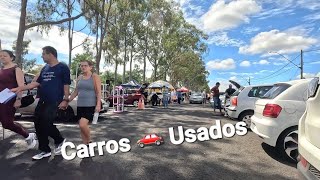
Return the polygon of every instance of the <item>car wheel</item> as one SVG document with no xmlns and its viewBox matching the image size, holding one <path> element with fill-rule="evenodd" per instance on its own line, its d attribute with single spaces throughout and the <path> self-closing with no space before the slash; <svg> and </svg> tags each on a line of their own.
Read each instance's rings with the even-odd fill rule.
<svg viewBox="0 0 320 180">
<path fill-rule="evenodd" d="M 158 147 L 161 143 L 160 141 L 156 141 L 155 143 Z"/>
<path fill-rule="evenodd" d="M 289 129 L 288 129 L 281 134 L 277 142 L 276 148 L 281 155 L 282 156 L 289 160 L 294 161 L 296 162 L 299 154 L 298 151 L 298 127 L 294 127 Z"/>
<path fill-rule="evenodd" d="M 136 99 L 133 103 L 133 104 L 136 108 L 138 105 L 138 101 Z"/>
<path fill-rule="evenodd" d="M 139 147 L 143 148 L 144 147 L 144 143 L 139 143 Z"/>
<path fill-rule="evenodd" d="M 245 122 L 246 124 L 246 128 L 250 129 L 251 123 L 251 118 L 254 113 L 253 111 L 246 111 L 240 115 L 239 120 Z"/>
<path fill-rule="evenodd" d="M 66 110 L 59 109 L 57 113 L 57 121 L 62 122 L 73 122 L 75 118 L 75 115 L 73 110 L 72 107 L 68 106 Z"/>
</svg>

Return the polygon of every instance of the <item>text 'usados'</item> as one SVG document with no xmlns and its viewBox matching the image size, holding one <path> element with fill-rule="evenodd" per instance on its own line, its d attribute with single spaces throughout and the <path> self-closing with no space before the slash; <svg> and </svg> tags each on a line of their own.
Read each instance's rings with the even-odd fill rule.
<svg viewBox="0 0 320 180">
<path fill-rule="evenodd" d="M 178 126 L 177 129 L 173 127 L 169 127 L 169 135 L 171 143 L 175 145 L 180 145 L 185 141 L 191 143 L 198 141 L 204 141 L 222 139 L 223 137 L 230 138 L 236 135 L 243 136 L 247 133 L 246 122 L 239 122 L 234 125 L 227 123 L 222 126 L 220 120 L 216 120 L 214 125 L 208 128 L 206 127 L 200 127 L 196 129 L 189 128 L 184 130 L 183 126 Z M 93 157 L 97 155 L 103 156 L 105 152 L 111 154 L 115 154 L 120 151 L 124 153 L 131 150 L 130 140 L 127 138 L 123 138 L 118 141 L 114 140 L 95 142 L 89 143 L 88 145 L 82 144 L 76 145 L 71 142 L 67 142 L 63 144 L 62 149 L 62 155 L 64 159 L 68 160 L 72 160 L 76 157 L 81 158 Z"/>
</svg>

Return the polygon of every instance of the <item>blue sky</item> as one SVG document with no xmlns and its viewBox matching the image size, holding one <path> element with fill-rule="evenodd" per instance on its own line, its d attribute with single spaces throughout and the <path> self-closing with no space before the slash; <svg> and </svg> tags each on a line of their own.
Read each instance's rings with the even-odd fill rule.
<svg viewBox="0 0 320 180">
<path fill-rule="evenodd" d="M 300 72 L 296 66 L 288 62 L 286 58 L 293 61 L 298 66 L 300 66 L 300 50 L 306 51 L 303 56 L 305 77 L 320 76 L 320 50 L 316 51 L 320 46 L 320 11 L 320 0 L 314 0 L 210 0 L 174 0 L 178 8 L 182 10 L 186 20 L 209 35 L 209 39 L 206 42 L 208 46 L 208 52 L 203 55 L 206 67 L 210 74 L 208 78 L 210 87 L 217 81 L 222 82 L 226 87 L 229 79 L 235 80 L 244 85 L 248 84 L 246 81 L 250 76 L 252 84 L 259 84 L 272 83 L 299 78 Z M 67 34 L 60 35 L 57 27 L 53 27 L 48 35 L 40 35 L 35 29 L 26 33 L 25 39 L 31 39 L 29 58 L 37 58 L 39 64 L 43 63 L 41 57 L 41 48 L 45 45 L 52 45 L 58 49 L 60 60 L 67 61 Z M 9 7 L 5 0 L 0 6 L 0 17 L 2 24 L 0 27 L 0 36 L 3 48 L 11 48 L 12 42 L 16 39 L 19 16 L 19 11 L 13 7 Z M 74 39 L 74 44 L 77 45 L 87 36 L 85 33 L 77 33 Z M 84 25 L 84 19 L 77 21 L 76 29 L 81 29 Z M 152 71 L 152 67 L 148 64 L 147 74 L 151 75 Z M 74 54 L 83 52 L 81 47 L 75 49 Z M 108 66 L 103 70 L 113 70 L 113 66 Z M 11 1 L 18 3 L 18 0 Z M 120 66 L 119 71 L 123 70 Z"/>
<path fill-rule="evenodd" d="M 300 71 L 294 64 L 288 63 L 287 59 L 291 60 L 298 66 L 300 66 L 300 50 L 306 51 L 303 55 L 305 77 L 319 76 L 320 68 L 320 51 L 306 52 L 308 51 L 320 49 L 319 43 L 320 27 L 320 14 L 318 10 L 320 7 L 320 1 L 316 0 L 280 0 L 276 1 L 266 0 L 219 0 L 215 1 L 193 0 L 182 0 L 177 2 L 181 8 L 187 21 L 195 25 L 204 31 L 209 35 L 208 45 L 209 51 L 203 56 L 207 67 L 210 72 L 208 79 L 211 87 L 217 81 L 226 82 L 229 78 L 238 81 L 242 84 L 246 84 L 250 76 L 252 84 L 257 84 L 274 83 L 280 81 L 285 81 L 298 78 Z"/>
</svg>

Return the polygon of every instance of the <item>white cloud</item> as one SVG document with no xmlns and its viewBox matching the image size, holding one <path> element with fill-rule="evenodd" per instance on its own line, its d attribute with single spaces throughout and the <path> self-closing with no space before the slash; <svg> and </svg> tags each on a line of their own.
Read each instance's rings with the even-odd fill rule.
<svg viewBox="0 0 320 180">
<path fill-rule="evenodd" d="M 303 19 L 306 21 L 319 21 L 320 19 L 320 13 L 312 13 L 314 14 L 310 14 L 304 17 Z"/>
<path fill-rule="evenodd" d="M 277 16 L 283 15 L 283 16 L 287 15 L 296 14 L 297 10 L 298 9 L 317 10 L 320 8 L 320 1 L 318 0 L 282 0 L 278 1 L 270 0 L 259 0 L 260 3 L 264 5 L 264 7 L 266 7 L 261 13 L 256 16 L 259 19 L 265 19 Z"/>
<path fill-rule="evenodd" d="M 268 32 L 262 32 L 257 35 L 251 39 L 250 44 L 251 45 L 244 46 L 239 48 L 239 53 L 246 54 L 258 54 L 267 53 L 271 51 L 276 51 L 279 53 L 291 53 L 300 51 L 302 49 L 307 49 L 312 45 L 318 42 L 316 39 L 312 38 L 304 37 L 300 35 L 293 35 L 291 31 L 290 33 L 285 32 L 281 32 L 278 30 L 272 30 Z"/>
<path fill-rule="evenodd" d="M 59 54 L 68 55 L 68 37 L 67 33 L 63 33 L 60 37 L 60 32 L 57 26 L 52 26 L 52 27 L 48 34 L 41 35 L 36 29 L 26 31 L 25 35 L 24 40 L 31 40 L 31 43 L 29 45 L 29 53 L 34 53 L 32 54 L 40 55 L 42 51 L 42 47 L 47 46 L 47 45 L 52 46 L 56 48 Z M 5 7 L 4 8 L 5 4 L 0 4 L 0 11 L 2 12 L 0 15 L 1 22 L 0 31 L 0 37 L 6 37 L 2 42 L 2 47 L 8 49 L 12 49 L 13 40 L 14 42 L 17 38 L 18 30 L 19 19 L 20 13 L 13 9 L 9 9 Z M 86 34 L 79 32 L 74 35 L 73 43 L 75 46 L 81 44 L 87 36 Z M 73 55 L 84 52 L 81 46 L 73 50 Z M 93 37 L 88 37 L 93 40 Z M 59 59 L 62 60 L 67 60 L 65 59 Z"/>
<path fill-rule="evenodd" d="M 243 34 L 251 35 L 252 34 L 261 30 L 260 29 L 259 27 L 248 27 L 244 28 L 241 32 Z"/>
<path fill-rule="evenodd" d="M 228 46 L 232 46 L 239 47 L 245 44 L 242 40 L 240 40 L 229 38 L 227 32 L 218 32 L 216 33 L 211 33 L 209 39 L 207 40 L 208 44 L 215 44 L 217 46 L 224 46 L 224 47 Z"/>
<path fill-rule="evenodd" d="M 236 68 L 236 64 L 234 60 L 230 58 L 223 60 L 216 60 L 210 61 L 206 64 L 207 68 L 207 69 L 212 70 L 229 70 L 234 69 Z"/>
<path fill-rule="evenodd" d="M 320 72 L 316 73 L 303 73 L 303 77 L 306 78 L 320 77 Z M 296 78 L 299 79 L 300 79 L 300 75 L 297 75 Z"/>
<path fill-rule="evenodd" d="M 249 16 L 257 13 L 261 11 L 261 6 L 256 3 L 256 1 L 252 0 L 237 0 L 227 3 L 223 0 L 219 0 L 213 4 L 210 8 L 209 11 L 204 14 L 201 18 L 203 22 L 203 26 L 205 31 L 210 32 L 212 32 L 231 29 L 239 26 L 239 25 L 243 23 L 247 23 L 251 22 Z"/>
<path fill-rule="evenodd" d="M 250 67 L 251 65 L 252 64 L 248 61 L 242 61 L 240 64 L 240 66 L 245 67 Z"/>
<path fill-rule="evenodd" d="M 311 64 L 320 64 L 320 61 L 318 61 L 310 63 Z"/>
<path fill-rule="evenodd" d="M 284 63 L 282 63 L 274 62 L 273 65 L 280 66 L 280 65 L 284 65 Z"/>
<path fill-rule="evenodd" d="M 254 62 L 253 64 L 267 65 L 271 63 L 270 62 L 266 60 L 261 60 L 258 62 Z"/>
<path fill-rule="evenodd" d="M 226 90 L 228 88 L 229 82 L 228 84 L 228 79 L 216 78 L 218 79 L 212 80 L 209 81 L 209 85 L 210 89 L 215 86 L 216 82 L 219 82 L 220 84 L 219 90 L 221 91 L 221 92 Z"/>
<path fill-rule="evenodd" d="M 29 52 L 41 58 L 42 47 L 49 45 L 55 47 L 59 54 L 58 60 L 66 62 L 68 61 L 68 37 L 67 33 L 60 35 L 60 32 L 57 26 L 52 26 L 52 27 L 48 34 L 41 35 L 36 29 L 27 31 L 25 35 L 24 40 L 31 40 L 31 43 L 29 45 Z M 3 49 L 12 49 L 12 43 L 16 40 L 17 36 L 20 12 L 14 10 L 6 7 L 5 8 L 5 4 L 0 3 L 0 20 L 1 18 L 0 34 L 2 46 Z M 86 37 L 88 37 L 85 33 L 78 32 L 74 34 L 73 45 L 75 46 L 81 44 Z M 100 64 L 101 72 L 106 71 L 114 71 L 114 65 L 104 66 L 105 60 L 103 55 Z M 146 76 L 151 77 L 152 72 L 152 68 L 151 64 L 147 60 L 147 65 Z M 73 56 L 78 53 L 83 53 L 84 51 L 81 45 L 72 52 Z M 121 74 L 123 73 L 123 67 L 121 64 L 118 68 L 118 73 Z M 129 62 L 126 67 L 126 70 L 129 70 Z M 89 37 L 93 42 L 94 42 L 94 37 Z M 139 64 L 142 69 L 143 65 Z M 1 38 L 5 37 L 5 39 Z"/>
</svg>

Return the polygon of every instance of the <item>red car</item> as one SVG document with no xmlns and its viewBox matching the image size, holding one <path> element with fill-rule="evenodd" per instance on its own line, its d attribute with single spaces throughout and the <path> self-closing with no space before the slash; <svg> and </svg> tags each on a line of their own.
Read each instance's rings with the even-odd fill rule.
<svg viewBox="0 0 320 180">
<path fill-rule="evenodd" d="M 124 95 L 124 105 L 133 105 L 137 107 L 138 105 L 139 100 L 141 96 L 141 94 L 138 89 L 127 89 L 125 94 Z M 112 108 L 113 104 L 113 98 L 112 93 L 108 98 L 109 103 L 110 101 L 110 105 Z"/>
<path fill-rule="evenodd" d="M 157 146 L 162 145 L 160 144 L 164 142 L 162 137 L 157 135 L 158 134 L 148 134 L 150 135 L 146 135 L 144 138 L 137 141 L 137 143 L 142 149 L 145 145 L 152 144 L 156 144 Z"/>
</svg>

